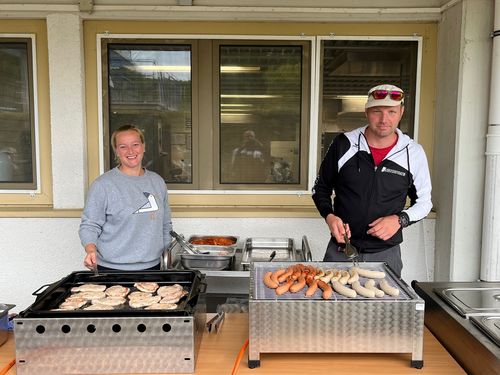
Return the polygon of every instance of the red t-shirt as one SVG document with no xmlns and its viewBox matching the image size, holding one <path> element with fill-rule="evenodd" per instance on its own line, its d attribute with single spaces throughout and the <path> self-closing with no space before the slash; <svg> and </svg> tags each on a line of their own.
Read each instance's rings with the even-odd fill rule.
<svg viewBox="0 0 500 375">
<path fill-rule="evenodd" d="M 383 148 L 377 148 L 370 146 L 369 145 L 374 161 L 375 165 L 378 166 L 389 152 L 396 144 L 398 140 L 397 136 L 393 144 L 387 147 Z"/>
</svg>

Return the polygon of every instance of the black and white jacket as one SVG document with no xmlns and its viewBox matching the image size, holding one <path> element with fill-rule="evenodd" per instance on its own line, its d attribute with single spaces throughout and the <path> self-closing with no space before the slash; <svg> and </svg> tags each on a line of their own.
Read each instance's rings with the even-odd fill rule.
<svg viewBox="0 0 500 375">
<path fill-rule="evenodd" d="M 321 216 L 325 218 L 328 214 L 333 213 L 351 226 L 351 242 L 362 252 L 378 252 L 399 244 L 403 239 L 401 227 L 392 238 L 385 241 L 367 234 L 368 224 L 381 217 L 399 213 L 403 211 L 408 214 L 411 224 L 424 218 L 431 211 L 431 184 L 426 155 L 422 147 L 397 128 L 398 139 L 397 143 L 380 164 L 376 167 L 364 134 L 366 126 L 339 135 L 333 140 L 321 165 L 313 190 L 312 197 Z M 404 210 L 408 196 L 410 200 L 410 207 Z M 332 191 L 335 192 L 332 206 Z"/>
</svg>

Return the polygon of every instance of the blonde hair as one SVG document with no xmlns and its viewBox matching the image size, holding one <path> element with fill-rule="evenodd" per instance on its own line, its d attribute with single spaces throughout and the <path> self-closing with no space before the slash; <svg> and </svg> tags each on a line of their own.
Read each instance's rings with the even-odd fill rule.
<svg viewBox="0 0 500 375">
<path fill-rule="evenodd" d="M 115 158 L 115 162 L 120 165 L 120 161 L 119 159 L 116 152 L 116 138 L 118 134 L 127 131 L 133 131 L 137 133 L 139 135 L 141 143 L 145 145 L 145 138 L 144 134 L 139 128 L 134 125 L 128 124 L 121 126 L 115 130 L 113 132 L 111 136 L 111 145 L 114 152 Z"/>
</svg>

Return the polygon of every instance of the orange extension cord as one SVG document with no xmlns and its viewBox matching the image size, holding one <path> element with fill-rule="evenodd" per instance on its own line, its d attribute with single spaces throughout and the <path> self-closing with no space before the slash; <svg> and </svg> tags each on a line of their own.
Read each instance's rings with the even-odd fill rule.
<svg viewBox="0 0 500 375">
<path fill-rule="evenodd" d="M 16 362 L 16 360 L 15 358 L 11 360 L 4 368 L 0 370 L 0 375 L 4 375 L 13 367 Z"/>
<path fill-rule="evenodd" d="M 249 339 L 247 338 L 240 350 L 236 359 L 231 375 L 235 375 L 236 373 L 242 358 L 249 344 Z"/>
</svg>

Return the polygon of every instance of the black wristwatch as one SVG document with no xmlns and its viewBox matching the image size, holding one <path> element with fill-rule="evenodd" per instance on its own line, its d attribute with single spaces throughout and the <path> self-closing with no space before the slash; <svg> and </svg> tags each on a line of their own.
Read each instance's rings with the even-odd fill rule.
<svg viewBox="0 0 500 375">
<path fill-rule="evenodd" d="M 405 212 L 400 212 L 398 215 L 399 223 L 403 229 L 409 226 L 410 222 L 410 220 L 408 214 Z"/>
</svg>

